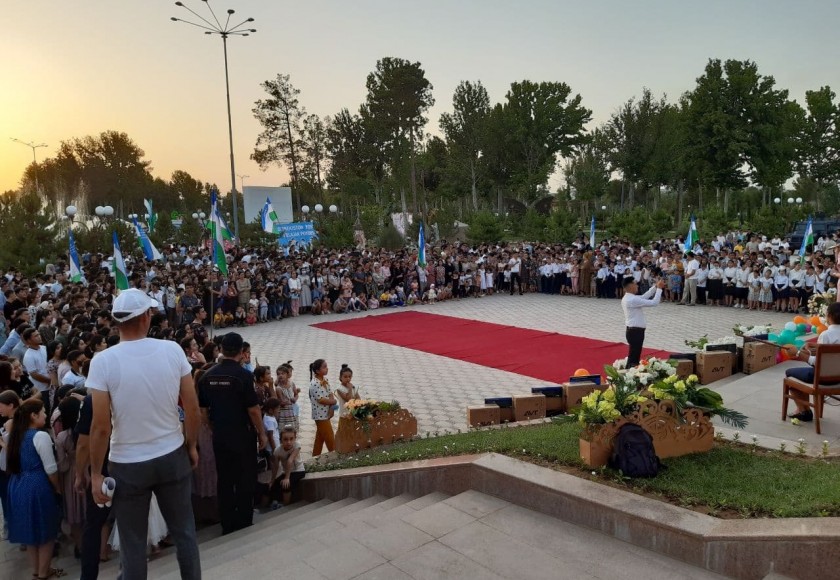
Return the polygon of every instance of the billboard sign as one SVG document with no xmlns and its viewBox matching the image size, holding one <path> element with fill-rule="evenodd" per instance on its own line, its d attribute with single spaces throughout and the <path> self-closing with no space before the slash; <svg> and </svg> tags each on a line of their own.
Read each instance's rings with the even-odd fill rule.
<svg viewBox="0 0 840 580">
<path fill-rule="evenodd" d="M 317 237 L 313 222 L 310 221 L 306 222 L 297 222 L 282 224 L 274 224 L 274 232 L 279 236 L 278 243 L 282 246 L 288 246 L 293 240 L 297 246 L 306 246 L 310 245 L 313 239 Z"/>
</svg>

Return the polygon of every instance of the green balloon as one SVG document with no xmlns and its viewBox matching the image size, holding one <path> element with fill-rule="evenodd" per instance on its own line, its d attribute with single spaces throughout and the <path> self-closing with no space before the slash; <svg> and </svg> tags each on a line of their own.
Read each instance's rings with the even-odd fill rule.
<svg viewBox="0 0 840 580">
<path fill-rule="evenodd" d="M 779 343 L 783 345 L 793 343 L 796 337 L 795 332 L 788 330 L 784 330 L 779 336 Z"/>
<path fill-rule="evenodd" d="M 803 323 L 801 323 L 796 325 L 796 335 L 799 336 L 805 334 L 807 325 Z"/>
</svg>

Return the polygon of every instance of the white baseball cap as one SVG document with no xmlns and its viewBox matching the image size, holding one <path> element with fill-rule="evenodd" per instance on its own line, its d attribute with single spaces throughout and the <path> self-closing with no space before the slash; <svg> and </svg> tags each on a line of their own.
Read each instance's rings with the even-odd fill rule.
<svg viewBox="0 0 840 580">
<path fill-rule="evenodd" d="M 150 309 L 158 307 L 158 302 L 140 290 L 138 289 L 129 289 L 120 292 L 113 304 L 111 313 L 113 318 L 119 322 L 124 322 L 144 313 Z"/>
</svg>

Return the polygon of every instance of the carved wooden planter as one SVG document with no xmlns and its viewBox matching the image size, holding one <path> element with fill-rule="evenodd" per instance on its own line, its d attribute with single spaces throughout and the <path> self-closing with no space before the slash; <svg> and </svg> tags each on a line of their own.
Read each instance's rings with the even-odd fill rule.
<svg viewBox="0 0 840 580">
<path fill-rule="evenodd" d="M 340 417 L 336 437 L 336 450 L 340 453 L 349 453 L 381 445 L 386 445 L 402 440 L 408 440 L 417 435 L 417 420 L 407 409 L 402 409 L 392 412 L 378 413 L 377 415 L 366 420 L 359 420 L 348 417 Z"/>
<path fill-rule="evenodd" d="M 613 449 L 614 440 L 622 426 L 627 423 L 637 423 L 652 436 L 656 453 L 659 459 L 709 451 L 713 447 L 714 429 L 709 416 L 697 409 L 691 408 L 683 410 L 683 422 L 678 419 L 675 404 L 669 400 L 658 401 L 651 399 L 639 405 L 637 412 L 611 423 L 589 428 L 580 440 L 580 453 L 582 461 L 589 467 L 600 467 L 607 464 Z"/>
</svg>

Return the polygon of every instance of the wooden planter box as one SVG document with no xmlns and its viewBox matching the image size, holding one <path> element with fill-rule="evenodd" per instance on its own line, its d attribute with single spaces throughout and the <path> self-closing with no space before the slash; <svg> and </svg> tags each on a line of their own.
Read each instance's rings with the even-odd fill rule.
<svg viewBox="0 0 840 580">
<path fill-rule="evenodd" d="M 366 420 L 360 420 L 341 416 L 336 434 L 336 450 L 340 453 L 349 453 L 381 445 L 385 445 L 404 440 L 408 440 L 417 435 L 417 420 L 407 409 L 402 409 L 394 412 L 380 413 Z"/>
<path fill-rule="evenodd" d="M 675 404 L 670 400 L 657 401 L 651 399 L 639 405 L 639 410 L 614 422 L 588 429 L 584 436 L 580 441 L 580 452 L 582 461 L 589 467 L 600 467 L 606 464 L 612 452 L 615 437 L 622 426 L 627 423 L 638 424 L 651 435 L 657 456 L 661 459 L 708 451 L 713 447 L 714 428 L 709 417 L 699 410 L 691 408 L 683 410 L 683 422 L 677 418 Z"/>
</svg>

